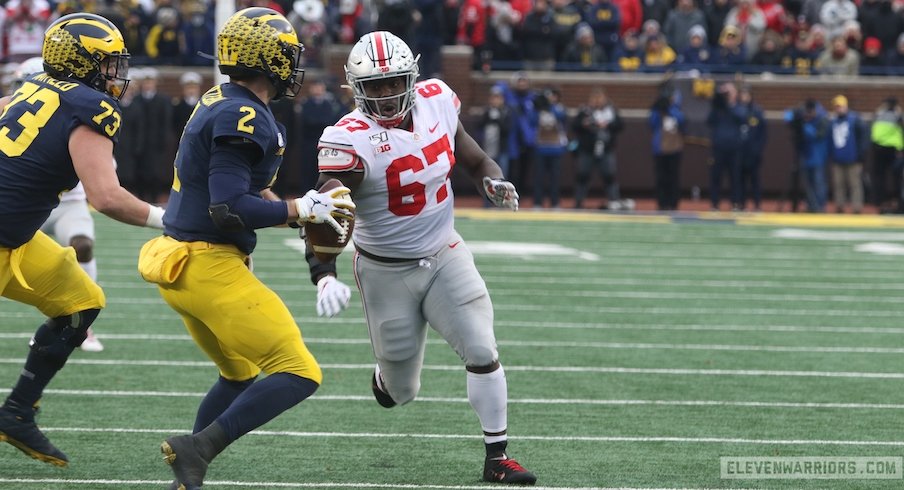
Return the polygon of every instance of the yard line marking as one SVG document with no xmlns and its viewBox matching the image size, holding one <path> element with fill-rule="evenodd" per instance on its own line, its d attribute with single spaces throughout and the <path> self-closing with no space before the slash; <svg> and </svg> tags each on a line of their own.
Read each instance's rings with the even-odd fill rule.
<svg viewBox="0 0 904 490">
<path fill-rule="evenodd" d="M 650 442 L 659 443 L 663 442 L 717 444 L 805 445 L 868 446 L 904 447 L 904 441 L 847 440 L 763 439 L 708 437 L 646 436 L 554 436 L 518 435 L 510 438 L 519 441 L 590 442 Z M 249 435 L 312 438 L 389 438 L 422 439 L 443 439 L 466 440 L 482 439 L 483 435 L 465 434 L 386 433 L 357 432 L 353 433 L 335 432 L 274 431 L 253 430 Z M 41 427 L 43 432 L 94 433 L 151 434 L 169 434 L 186 432 L 186 428 L 176 429 L 98 428 L 94 427 Z"/>
<path fill-rule="evenodd" d="M 526 321 L 498 320 L 493 323 L 498 327 L 546 328 L 563 329 L 634 330 L 697 331 L 730 331 L 753 332 L 789 332 L 812 333 L 840 333 L 863 334 L 904 334 L 904 328 L 896 327 L 849 327 L 777 325 L 714 325 L 692 324 L 641 324 L 619 323 L 590 323 L 568 322 L 536 322 Z"/>
<path fill-rule="evenodd" d="M 775 294 L 700 292 L 702 293 L 683 292 L 628 291 L 624 290 L 614 291 L 587 290 L 573 289 L 569 290 L 527 289 L 510 289 L 489 287 L 494 297 L 509 295 L 539 297 L 571 297 L 609 299 L 668 300 L 695 300 L 710 301 L 717 300 L 750 302 L 763 301 L 782 303 L 818 302 L 868 304 L 872 303 L 893 304 L 901 304 L 900 295 L 886 296 L 872 295 L 860 296 L 842 295 Z"/>
<path fill-rule="evenodd" d="M 228 486 L 246 488 L 328 488 L 332 487 L 339 488 L 397 489 L 458 490 L 486 490 L 492 487 L 485 485 L 443 485 L 421 484 L 389 484 L 349 482 L 331 482 L 309 483 L 245 481 L 228 481 L 210 480 L 203 483 L 212 486 Z M 39 478 L 30 479 L 22 478 L 0 478 L 0 483 L 43 484 L 102 485 L 169 485 L 173 480 L 131 480 L 109 479 L 73 479 Z M 533 490 L 706 490 L 706 489 L 678 488 L 622 487 L 566 487 L 532 486 Z M 721 490 L 712 488 L 706 487 L 710 490 Z"/>
<path fill-rule="evenodd" d="M 904 404 L 840 403 L 804 402 L 731 401 L 727 400 L 636 400 L 614 399 L 557 399 L 534 398 L 514 399 L 510 398 L 507 403 L 514 404 L 537 405 L 590 405 L 613 406 L 666 406 L 713 407 L 770 408 L 835 409 L 904 410 Z M 205 396 L 206 392 L 195 392 L 99 390 L 48 389 L 44 393 L 56 395 L 71 396 L 138 397 L 201 398 Z M 372 403 L 373 396 L 351 395 L 315 395 L 308 400 L 321 401 L 358 401 Z M 418 402 L 433 403 L 469 403 L 469 399 L 462 397 L 417 397 Z M 0 393 L 8 393 L 12 389 L 0 389 Z"/>
<path fill-rule="evenodd" d="M 602 349 L 631 350 L 697 350 L 720 351 L 761 352 L 853 354 L 904 354 L 904 348 L 880 347 L 797 346 L 726 344 L 686 344 L 664 343 L 569 341 L 534 341 L 500 340 L 496 342 L 501 346 L 524 347 Z M 187 335 L 123 334 L 98 334 L 97 337 L 104 340 L 158 340 L 187 342 L 193 340 Z M 366 338 L 328 338 L 306 337 L 305 342 L 309 344 L 340 345 L 370 345 L 370 340 Z M 32 338 L 30 333 L 0 333 L 0 338 L 18 338 L 23 339 Z M 439 339 L 429 339 L 425 342 L 430 345 L 446 345 L 446 341 Z"/>
<path fill-rule="evenodd" d="M 803 377 L 882 379 L 904 379 L 904 372 L 851 372 L 817 371 L 765 370 L 684 369 L 680 368 L 640 368 L 577 366 L 529 366 L 505 365 L 506 371 L 590 373 L 630 374 L 725 376 Z M 66 363 L 82 365 L 194 367 L 213 368 L 214 363 L 206 361 L 123 360 L 82 359 L 69 359 Z M 321 368 L 330 369 L 357 370 L 373 370 L 373 364 L 321 364 Z M 442 371 L 462 371 L 462 365 L 424 365 L 423 370 Z M 14 358 L 0 358 L 0 364 L 21 364 L 24 359 Z"/>
</svg>

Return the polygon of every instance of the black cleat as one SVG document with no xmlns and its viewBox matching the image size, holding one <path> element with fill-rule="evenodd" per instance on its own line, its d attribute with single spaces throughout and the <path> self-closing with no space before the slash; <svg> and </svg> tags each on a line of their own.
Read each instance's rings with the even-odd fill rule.
<svg viewBox="0 0 904 490">
<path fill-rule="evenodd" d="M 68 457 L 51 443 L 38 428 L 33 420 L 28 421 L 12 412 L 5 407 L 0 407 L 0 441 L 7 442 L 34 459 L 60 467 L 66 467 L 68 463 Z"/>
<path fill-rule="evenodd" d="M 510 458 L 503 454 L 501 457 L 486 458 L 483 476 L 484 480 L 489 482 L 509 484 L 534 485 L 537 479 L 535 475 L 523 467 L 515 460 Z"/>
<path fill-rule="evenodd" d="M 372 390 L 378 404 L 385 408 L 390 408 L 395 407 L 396 403 L 391 397 L 391 396 L 379 388 L 376 378 L 376 372 L 373 373 L 372 380 Z"/>
<path fill-rule="evenodd" d="M 200 453 L 195 444 L 195 439 L 190 435 L 168 437 L 160 446 L 164 461 L 171 467 L 176 479 L 173 485 L 179 484 L 175 488 L 179 490 L 200 490 L 206 473 L 209 462 Z"/>
</svg>

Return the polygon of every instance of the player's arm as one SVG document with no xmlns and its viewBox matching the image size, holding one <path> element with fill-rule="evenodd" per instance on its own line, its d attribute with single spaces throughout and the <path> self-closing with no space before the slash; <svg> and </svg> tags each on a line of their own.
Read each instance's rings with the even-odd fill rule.
<svg viewBox="0 0 904 490">
<path fill-rule="evenodd" d="M 69 140 L 69 150 L 75 171 L 84 187 L 89 203 L 102 213 L 121 222 L 141 226 L 163 227 L 162 220 L 163 210 L 137 198 L 121 186 L 113 164 L 113 142 L 87 126 L 81 125 L 71 132 Z"/>
<path fill-rule="evenodd" d="M 346 209 L 352 206 L 334 202 L 329 196 L 313 193 L 290 201 L 272 200 L 253 194 L 250 190 L 252 167 L 263 158 L 263 149 L 254 142 L 241 137 L 222 137 L 215 140 L 215 146 L 211 156 L 208 184 L 210 196 L 209 211 L 214 224 L 221 229 L 228 232 L 269 227 L 298 221 L 327 222 L 333 224 L 337 230 L 342 230 L 332 213 L 348 213 Z M 269 195 L 275 198 L 275 192 Z"/>
<path fill-rule="evenodd" d="M 0 111 L 2 111 L 9 103 L 12 100 L 13 96 L 9 95 L 7 96 L 0 97 Z"/>
<path fill-rule="evenodd" d="M 518 194 L 513 184 L 504 180 L 503 172 L 497 163 L 485 153 L 479 145 L 467 132 L 459 119 L 455 139 L 455 151 L 456 165 L 463 166 L 482 193 L 497 207 L 506 207 L 514 210 L 518 210 Z"/>
</svg>

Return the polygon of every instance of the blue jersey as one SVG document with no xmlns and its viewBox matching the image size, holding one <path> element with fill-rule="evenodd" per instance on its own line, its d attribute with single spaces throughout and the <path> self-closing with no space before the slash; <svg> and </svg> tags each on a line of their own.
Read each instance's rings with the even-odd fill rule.
<svg viewBox="0 0 904 490">
<path fill-rule="evenodd" d="M 256 244 L 256 233 L 250 229 L 227 233 L 216 226 L 209 214 L 210 198 L 208 183 L 211 154 L 217 138 L 241 138 L 254 143 L 262 150 L 263 158 L 251 167 L 251 180 L 249 184 L 249 193 L 259 196 L 261 191 L 272 186 L 280 166 L 285 146 L 284 127 L 276 121 L 270 110 L 250 91 L 242 86 L 226 83 L 212 88 L 201 97 L 184 129 L 175 161 L 174 180 L 164 218 L 165 234 L 181 241 L 199 241 L 234 245 L 247 254 L 252 252 Z"/>
<path fill-rule="evenodd" d="M 59 203 L 59 194 L 77 186 L 78 180 L 69 151 L 69 136 L 76 127 L 84 125 L 117 143 L 121 121 L 121 112 L 117 101 L 105 94 L 76 81 L 56 79 L 42 73 L 30 78 L 13 94 L 13 98 L 0 114 L 0 247 L 16 248 L 29 241 Z"/>
</svg>

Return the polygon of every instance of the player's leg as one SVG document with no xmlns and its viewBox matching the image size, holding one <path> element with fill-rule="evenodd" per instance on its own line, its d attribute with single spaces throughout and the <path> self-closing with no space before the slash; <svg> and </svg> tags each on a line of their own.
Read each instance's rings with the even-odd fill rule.
<svg viewBox="0 0 904 490">
<path fill-rule="evenodd" d="M 87 330 L 105 304 L 103 292 L 78 266 L 72 250 L 63 248 L 39 231 L 32 240 L 16 251 L 11 251 L 0 260 L 0 277 L 19 276 L 6 281 L 2 296 L 38 307 L 48 318 L 37 330 L 29 344 L 30 348 L 22 374 L 0 410 L 0 436 L 33 458 L 64 467 L 68 461 L 66 455 L 53 446 L 37 428 L 34 422 L 35 408 L 45 389 L 55 375 L 65 364 L 71 352 L 85 340 Z"/>
<path fill-rule="evenodd" d="M 179 481 L 190 486 L 201 486 L 208 463 L 226 447 L 246 433 L 264 424 L 313 394 L 322 380 L 322 373 L 317 363 L 302 341 L 297 324 L 279 296 L 260 282 L 245 266 L 242 255 L 227 249 L 215 248 L 202 251 L 193 251 L 184 271 L 172 288 L 160 288 L 165 300 L 185 317 L 187 312 L 198 321 L 185 322 L 194 339 L 219 367 L 223 383 L 218 382 L 208 396 L 218 397 L 207 401 L 204 414 L 200 409 L 194 435 L 170 437 L 160 446 Z M 262 369 L 270 375 L 255 383 L 253 379 Z M 200 428 L 205 419 L 213 419 L 206 427 Z M 231 395 L 235 397 L 224 407 Z"/>
<path fill-rule="evenodd" d="M 83 200 L 71 200 L 62 202 L 52 213 L 48 223 L 53 223 L 53 235 L 61 245 L 74 247 L 78 263 L 93 281 L 97 282 L 97 263 L 94 255 L 95 235 L 94 221 L 90 213 L 87 202 Z M 105 348 L 94 334 L 93 329 L 89 327 L 87 337 L 80 347 L 83 351 L 94 352 L 100 352 Z"/>
<path fill-rule="evenodd" d="M 507 384 L 504 370 L 499 362 L 493 326 L 493 309 L 486 286 L 475 266 L 473 257 L 467 247 L 461 245 L 443 250 L 437 256 L 439 274 L 424 301 L 424 309 L 429 323 L 449 344 L 464 361 L 467 373 L 468 398 L 480 421 L 484 436 L 486 455 L 484 467 L 484 480 L 503 483 L 533 484 L 537 477 L 507 456 Z M 452 241 L 457 241 L 461 238 L 456 234 Z"/>
<path fill-rule="evenodd" d="M 420 299 L 435 272 L 434 263 L 426 259 L 420 263 L 416 261 L 393 264 L 381 263 L 355 254 L 355 277 L 360 290 L 372 346 L 377 363 L 372 379 L 372 389 L 379 404 L 387 408 L 412 401 L 420 390 L 420 377 L 426 341 L 426 321 L 420 310 Z"/>
</svg>

